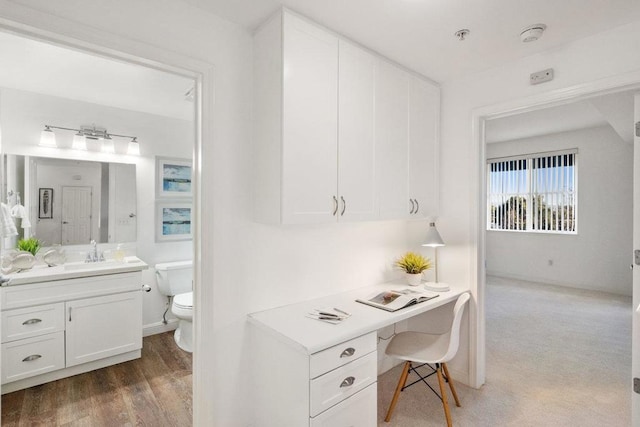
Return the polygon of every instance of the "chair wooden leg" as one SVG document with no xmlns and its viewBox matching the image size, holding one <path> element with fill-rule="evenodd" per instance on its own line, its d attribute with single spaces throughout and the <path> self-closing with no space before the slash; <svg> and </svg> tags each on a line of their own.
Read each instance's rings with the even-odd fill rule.
<svg viewBox="0 0 640 427">
<path fill-rule="evenodd" d="M 450 388 L 455 401 L 457 407 L 461 407 L 457 394 L 455 389 L 453 380 L 449 373 L 448 368 L 446 363 L 442 363 L 442 366 L 444 370 L 444 373 Z"/>
<path fill-rule="evenodd" d="M 442 366 L 438 365 L 436 370 L 441 394 L 442 401 L 444 409 L 448 427 L 452 427 L 451 415 L 448 403 L 447 395 L 443 377 L 441 367 Z"/>
<path fill-rule="evenodd" d="M 407 361 L 404 366 L 402 373 L 400 377 L 393 397 L 389 407 L 385 418 L 385 422 L 389 422 L 391 416 L 403 387 L 406 383 L 408 375 L 411 362 Z"/>
</svg>

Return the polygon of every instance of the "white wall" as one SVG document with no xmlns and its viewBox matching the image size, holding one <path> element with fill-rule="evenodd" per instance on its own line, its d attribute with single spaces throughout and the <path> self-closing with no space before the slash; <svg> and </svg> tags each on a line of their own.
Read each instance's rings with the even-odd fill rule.
<svg viewBox="0 0 640 427">
<path fill-rule="evenodd" d="M 180 2 L 168 0 L 115 1 L 75 0 L 54 4 L 44 0 L 26 1 L 27 7 L 12 1 L 0 0 L 0 15 L 122 51 L 160 60 L 173 57 L 166 52 L 175 52 L 214 64 L 215 103 L 205 106 L 204 126 L 212 126 L 213 138 L 203 140 L 202 177 L 202 286 L 206 300 L 198 302 L 214 321 L 202 326 L 201 353 L 195 356 L 206 361 L 207 369 L 197 373 L 205 391 L 198 402 L 202 425 L 229 426 L 247 426 L 252 424 L 250 370 L 252 359 L 260 356 L 251 353 L 246 318 L 247 313 L 381 281 L 393 275 L 389 270 L 392 260 L 407 249 L 419 249 L 419 244 L 407 245 L 406 221 L 300 227 L 279 227 L 256 224 L 252 219 L 251 145 L 252 41 L 249 33 L 237 26 Z M 140 173 L 151 173 L 152 169 L 140 166 Z M 426 227 L 424 220 L 420 222 L 419 231 Z M 91 22 L 91 28 L 84 27 L 82 22 Z M 153 221 L 141 216 L 140 221 Z"/>
<path fill-rule="evenodd" d="M 134 252 L 152 268 L 143 272 L 143 282 L 152 287 L 152 292 L 143 294 L 143 323 L 146 328 L 161 326 L 162 315 L 165 309 L 166 298 L 158 293 L 153 267 L 156 263 L 193 258 L 191 241 L 155 243 L 155 156 L 191 158 L 193 147 L 193 126 L 191 122 L 45 95 L 10 89 L 2 88 L 0 100 L 0 123 L 3 131 L 2 138 L 3 152 L 23 155 L 71 158 L 86 160 L 136 163 L 137 211 L 137 242 L 125 246 L 130 254 Z M 137 136 L 140 142 L 141 156 L 137 157 L 131 156 L 109 155 L 93 152 L 50 148 L 38 146 L 41 131 L 45 123 L 65 127 L 77 127 L 90 124 L 106 128 L 113 133 Z M 88 248 L 74 246 L 66 250 L 68 256 L 83 259 Z M 60 131 L 57 138 L 72 138 L 73 133 Z M 99 248 L 103 250 L 116 245 L 100 244 Z M 36 193 L 32 198 L 38 199 Z"/>
<path fill-rule="evenodd" d="M 610 126 L 606 126 L 505 142 L 487 144 L 487 158 L 493 158 L 573 148 L 578 148 L 578 235 L 487 231 L 486 248 L 487 274 L 608 292 L 631 296 L 632 282 L 629 256 L 632 250 L 632 213 L 633 169 L 633 145 L 624 142 Z"/>
</svg>

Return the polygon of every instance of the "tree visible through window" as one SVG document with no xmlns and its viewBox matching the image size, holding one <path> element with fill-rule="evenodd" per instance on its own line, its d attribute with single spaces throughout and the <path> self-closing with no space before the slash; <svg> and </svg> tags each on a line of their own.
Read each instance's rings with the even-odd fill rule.
<svg viewBox="0 0 640 427">
<path fill-rule="evenodd" d="M 575 234 L 577 230 L 577 149 L 559 152 L 526 155 L 517 157 L 488 160 L 487 171 L 488 194 L 487 207 L 487 230 L 531 231 Z"/>
</svg>

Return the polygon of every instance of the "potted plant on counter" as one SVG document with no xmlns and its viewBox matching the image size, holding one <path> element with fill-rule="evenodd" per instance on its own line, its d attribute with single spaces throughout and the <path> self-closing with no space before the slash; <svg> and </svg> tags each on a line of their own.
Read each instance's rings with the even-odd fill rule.
<svg viewBox="0 0 640 427">
<path fill-rule="evenodd" d="M 420 284 L 423 272 L 431 268 L 431 261 L 423 256 L 413 252 L 407 252 L 395 262 L 395 266 L 400 269 L 405 271 L 407 281 L 410 286 L 416 286 Z"/>
</svg>

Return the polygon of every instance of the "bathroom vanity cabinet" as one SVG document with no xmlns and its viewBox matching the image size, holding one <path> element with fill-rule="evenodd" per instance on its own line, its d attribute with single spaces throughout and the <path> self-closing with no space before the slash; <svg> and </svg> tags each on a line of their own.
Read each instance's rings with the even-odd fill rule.
<svg viewBox="0 0 640 427">
<path fill-rule="evenodd" d="M 2 368 L 1 372 L 2 394 L 137 358 L 141 356 L 142 340 L 142 275 L 140 271 L 123 272 L 57 280 L 48 280 L 0 288 Z"/>
</svg>

